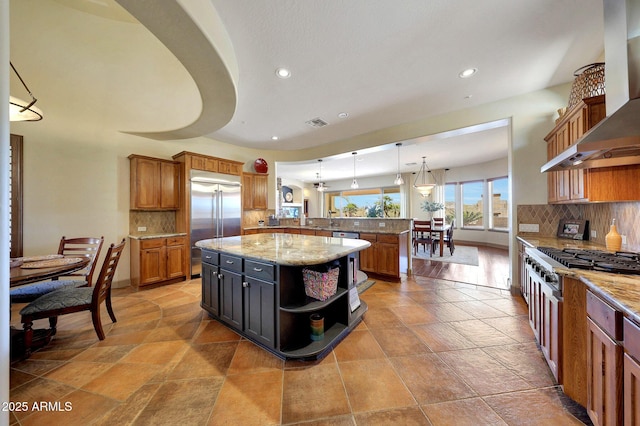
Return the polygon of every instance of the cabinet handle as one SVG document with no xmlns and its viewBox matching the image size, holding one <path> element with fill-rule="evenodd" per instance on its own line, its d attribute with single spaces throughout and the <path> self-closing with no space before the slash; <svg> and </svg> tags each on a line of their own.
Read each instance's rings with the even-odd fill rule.
<svg viewBox="0 0 640 426">
<path fill-rule="evenodd" d="M 249 283 L 245 281 L 242 283 L 242 285 L 244 288 L 248 288 L 249 287 Z"/>
<path fill-rule="evenodd" d="M 261 272 L 264 270 L 261 268 L 254 267 L 253 270 L 256 272 Z"/>
<path fill-rule="evenodd" d="M 218 279 L 223 279 L 223 274 L 219 273 L 218 275 Z"/>
<path fill-rule="evenodd" d="M 234 262 L 235 261 L 226 260 L 226 263 L 229 264 L 233 264 Z"/>
<path fill-rule="evenodd" d="M 206 259 L 210 259 L 213 257 L 209 256 L 205 256 Z"/>
</svg>

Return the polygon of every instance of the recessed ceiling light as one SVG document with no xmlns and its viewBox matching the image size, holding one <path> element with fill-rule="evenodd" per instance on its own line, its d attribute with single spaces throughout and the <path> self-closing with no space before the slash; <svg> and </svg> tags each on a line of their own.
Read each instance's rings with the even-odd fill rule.
<svg viewBox="0 0 640 426">
<path fill-rule="evenodd" d="M 459 73 L 459 77 L 462 78 L 468 78 L 475 74 L 478 70 L 477 68 L 468 68 L 470 69 L 466 69 Z"/>
<path fill-rule="evenodd" d="M 275 72 L 278 77 L 282 79 L 286 79 L 290 77 L 291 75 L 291 74 L 290 70 L 280 67 L 282 68 L 277 68 Z"/>
<path fill-rule="evenodd" d="M 279 139 L 279 137 L 274 135 L 274 136 L 271 137 L 272 140 L 275 141 Z"/>
<path fill-rule="evenodd" d="M 470 95 L 465 96 L 465 99 L 471 99 L 473 95 L 470 94 Z"/>
<path fill-rule="evenodd" d="M 350 115 L 346 112 L 339 112 L 337 116 L 342 119 L 344 119 L 348 117 Z"/>
</svg>

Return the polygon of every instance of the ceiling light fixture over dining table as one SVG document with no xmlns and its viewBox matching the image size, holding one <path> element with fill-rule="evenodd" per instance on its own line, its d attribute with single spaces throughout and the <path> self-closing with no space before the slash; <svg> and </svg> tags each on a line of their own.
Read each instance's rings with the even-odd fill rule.
<svg viewBox="0 0 640 426">
<path fill-rule="evenodd" d="M 430 195 L 432 190 L 436 185 L 436 183 L 427 182 L 427 178 L 426 176 L 427 172 L 431 175 L 431 171 L 428 167 L 426 163 L 426 157 L 422 156 L 423 161 L 421 167 L 415 180 L 413 185 L 424 198 Z"/>
<path fill-rule="evenodd" d="M 37 101 L 16 69 L 10 61 L 11 68 L 14 72 L 31 98 L 30 102 L 25 101 L 14 96 L 10 96 L 10 121 L 37 121 L 42 120 L 43 114 L 41 110 L 33 105 L 37 102 Z"/>
</svg>

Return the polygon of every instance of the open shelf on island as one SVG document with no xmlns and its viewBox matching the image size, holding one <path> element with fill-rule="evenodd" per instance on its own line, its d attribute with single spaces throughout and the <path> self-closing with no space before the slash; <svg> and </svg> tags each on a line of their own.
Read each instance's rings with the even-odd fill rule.
<svg viewBox="0 0 640 426">
<path fill-rule="evenodd" d="M 343 288 L 338 288 L 335 294 L 324 301 L 321 301 L 307 296 L 306 301 L 307 303 L 299 305 L 293 306 L 281 306 L 280 309 L 285 312 L 297 313 L 301 313 L 317 311 L 331 304 L 337 299 L 347 293 L 347 290 Z"/>
</svg>

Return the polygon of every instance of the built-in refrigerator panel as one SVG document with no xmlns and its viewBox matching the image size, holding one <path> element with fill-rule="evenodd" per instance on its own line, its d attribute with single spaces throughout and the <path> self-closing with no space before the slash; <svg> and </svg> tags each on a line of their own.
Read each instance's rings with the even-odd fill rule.
<svg viewBox="0 0 640 426">
<path fill-rule="evenodd" d="M 201 274 L 201 250 L 195 246 L 196 242 L 201 240 L 241 234 L 241 185 L 239 176 L 228 175 L 192 170 L 190 186 L 191 209 L 190 232 L 191 261 L 190 265 L 191 277 L 195 277 Z"/>
</svg>

